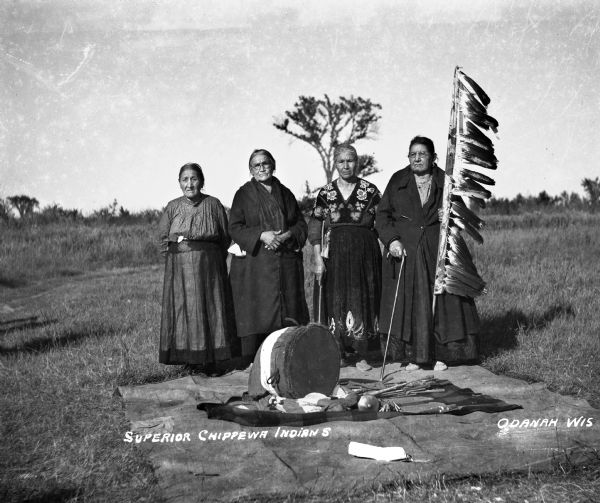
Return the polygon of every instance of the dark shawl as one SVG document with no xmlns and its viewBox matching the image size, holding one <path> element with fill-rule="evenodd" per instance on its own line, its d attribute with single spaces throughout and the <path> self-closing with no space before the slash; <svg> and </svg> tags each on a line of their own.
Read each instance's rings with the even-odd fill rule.
<svg viewBox="0 0 600 503">
<path fill-rule="evenodd" d="M 243 185 L 236 193 L 232 204 L 229 222 L 229 232 L 233 240 L 248 254 L 244 257 L 233 257 L 230 274 L 233 293 L 238 337 L 269 333 L 290 324 L 286 318 L 292 319 L 301 324 L 308 322 L 308 312 L 304 292 L 304 276 L 302 251 L 307 235 L 307 226 L 293 194 L 275 178 L 273 178 L 272 193 L 268 192 L 260 183 L 252 180 Z M 292 236 L 281 249 L 275 252 L 265 248 L 260 240 L 261 232 L 269 230 L 291 231 Z"/>
</svg>

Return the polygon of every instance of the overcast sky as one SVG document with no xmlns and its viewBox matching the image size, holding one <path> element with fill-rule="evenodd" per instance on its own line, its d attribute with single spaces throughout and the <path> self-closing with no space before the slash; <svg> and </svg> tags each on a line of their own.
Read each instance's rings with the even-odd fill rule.
<svg viewBox="0 0 600 503">
<path fill-rule="evenodd" d="M 22 193 L 37 198 L 42 206 L 53 203 L 90 212 L 115 200 L 130 210 L 162 207 L 179 193 L 177 169 L 187 161 L 199 162 L 205 170 L 206 191 L 230 205 L 235 190 L 248 179 L 247 158 L 255 147 L 269 148 L 278 161 L 277 177 L 299 196 L 305 179 L 315 188 L 325 182 L 317 152 L 272 127 L 273 119 L 292 106 L 299 95 L 363 96 L 383 105 L 377 138 L 357 143 L 358 152 L 373 154 L 383 172 L 370 178 L 383 190 L 391 174 L 407 165 L 408 141 L 416 134 L 431 136 L 444 163 L 454 66 L 459 65 L 486 90 L 492 100 L 488 111 L 500 121 L 495 196 L 581 191 L 581 179 L 600 176 L 599 120 L 600 116 L 599 3 L 594 1 L 397 1 L 208 1 L 204 0 L 152 1 L 29 0 L 0 2 L 0 198 Z"/>
</svg>

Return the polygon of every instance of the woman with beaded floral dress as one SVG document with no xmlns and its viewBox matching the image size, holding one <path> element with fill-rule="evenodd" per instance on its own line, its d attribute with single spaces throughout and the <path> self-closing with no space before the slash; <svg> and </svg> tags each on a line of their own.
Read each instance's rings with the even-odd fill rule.
<svg viewBox="0 0 600 503">
<path fill-rule="evenodd" d="M 342 350 L 342 365 L 347 364 L 346 358 L 353 352 L 357 355 L 357 368 L 367 371 L 371 368 L 366 361 L 368 341 L 377 337 L 381 284 L 381 255 L 374 223 L 377 206 L 381 198 L 380 192 L 376 186 L 357 176 L 358 156 L 355 148 L 347 143 L 337 146 L 334 152 L 334 164 L 339 174 L 338 178 L 320 189 L 315 202 L 309 225 L 309 240 L 314 250 L 316 282 L 314 301 L 315 307 L 314 316 L 316 320 L 329 326 Z"/>
</svg>

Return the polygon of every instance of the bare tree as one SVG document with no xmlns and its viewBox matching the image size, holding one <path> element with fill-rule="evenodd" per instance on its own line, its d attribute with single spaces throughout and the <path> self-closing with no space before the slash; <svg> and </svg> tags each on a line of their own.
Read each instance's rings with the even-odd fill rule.
<svg viewBox="0 0 600 503">
<path fill-rule="evenodd" d="M 12 196 L 7 198 L 7 200 L 18 212 L 21 218 L 25 217 L 33 212 L 35 208 L 39 207 L 39 203 L 37 199 L 24 195 L 19 195 L 17 196 Z"/>
<path fill-rule="evenodd" d="M 273 125 L 278 129 L 298 139 L 307 143 L 317 151 L 321 159 L 327 182 L 331 181 L 334 175 L 333 154 L 334 148 L 341 143 L 352 143 L 361 139 L 368 139 L 377 133 L 377 121 L 382 117 L 377 113 L 381 109 L 381 105 L 360 97 L 339 97 L 339 101 L 332 101 L 326 93 L 323 99 L 307 96 L 300 96 L 292 109 L 284 112 L 285 117 L 275 121 Z M 367 155 L 361 155 L 359 161 L 359 172 L 363 177 L 378 171 L 373 156 Z"/>
</svg>

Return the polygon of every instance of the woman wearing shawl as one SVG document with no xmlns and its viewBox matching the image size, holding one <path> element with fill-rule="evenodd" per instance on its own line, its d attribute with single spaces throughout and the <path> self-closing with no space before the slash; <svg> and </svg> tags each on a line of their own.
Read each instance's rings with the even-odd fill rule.
<svg viewBox="0 0 600 503">
<path fill-rule="evenodd" d="M 438 295 L 434 322 L 432 314 L 433 287 L 440 229 L 438 210 L 442 204 L 444 173 L 437 165 L 434 144 L 429 138 L 418 136 L 411 140 L 408 154 L 410 165 L 392 175 L 378 208 L 376 220 L 376 228 L 385 247 L 382 275 L 383 284 L 380 317 L 381 332 L 386 335 L 390 329 L 390 318 L 393 311 L 388 354 L 392 359 L 409 363 L 406 370 L 417 370 L 421 364 L 436 363 L 433 370 L 446 370 L 447 364 L 477 359 L 477 334 L 479 327 L 479 318 L 473 300 L 449 294 Z M 394 311 L 394 300 L 400 272 L 399 293 Z M 400 271 L 401 260 L 404 255 L 404 268 Z"/>
<path fill-rule="evenodd" d="M 236 355 L 232 355 L 232 345 L 238 342 L 235 336 L 232 301 L 225 260 L 230 240 L 227 229 L 227 219 L 225 211 L 218 199 L 201 193 L 204 183 L 204 178 L 201 167 L 195 163 L 189 163 L 180 168 L 179 181 L 183 196 L 169 202 L 159 222 L 159 233 L 162 253 L 165 257 L 165 267 L 159 353 L 159 362 L 166 364 L 202 365 L 205 371 L 211 371 Z"/>
<path fill-rule="evenodd" d="M 356 366 L 359 370 L 368 370 L 372 367 L 366 362 L 368 339 L 374 340 L 378 333 L 378 320 L 381 284 L 381 254 L 374 226 L 375 214 L 381 195 L 377 187 L 356 175 L 358 167 L 358 154 L 352 145 L 342 144 L 334 150 L 334 164 L 340 177 L 321 188 L 316 199 L 309 227 L 309 241 L 314 246 L 315 268 L 318 283 L 315 293 L 315 319 L 329 326 L 346 357 L 353 350 L 358 356 Z M 349 363 L 343 358 L 342 365 Z"/>
<path fill-rule="evenodd" d="M 261 343 L 270 333 L 283 327 L 308 323 L 308 310 L 305 298 L 302 249 L 307 238 L 307 226 L 293 194 L 273 176 L 276 165 L 274 158 L 267 150 L 261 149 L 253 151 L 248 162 L 252 179 L 241 187 L 235 194 L 230 213 L 229 228 L 230 235 L 241 250 L 233 256 L 230 273 L 238 337 L 241 337 L 242 357 L 246 362 L 251 361 Z"/>
</svg>

